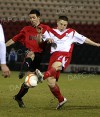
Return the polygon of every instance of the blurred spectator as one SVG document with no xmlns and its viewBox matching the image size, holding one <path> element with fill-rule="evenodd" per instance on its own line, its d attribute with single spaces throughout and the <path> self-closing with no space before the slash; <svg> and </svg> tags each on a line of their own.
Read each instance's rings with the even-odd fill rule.
<svg viewBox="0 0 100 117">
<path fill-rule="evenodd" d="M 15 65 L 17 61 L 17 54 L 14 48 L 11 48 L 8 58 L 9 65 L 10 69 L 15 70 Z"/>
</svg>

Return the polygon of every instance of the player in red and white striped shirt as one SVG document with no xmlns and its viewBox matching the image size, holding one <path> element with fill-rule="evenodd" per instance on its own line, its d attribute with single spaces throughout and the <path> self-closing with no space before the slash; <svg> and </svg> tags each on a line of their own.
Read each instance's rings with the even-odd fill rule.
<svg viewBox="0 0 100 117">
<path fill-rule="evenodd" d="M 48 69 L 44 74 L 43 76 L 42 73 L 37 69 L 36 71 L 37 75 L 40 80 L 47 79 L 48 84 L 50 89 L 54 96 L 58 99 L 59 103 L 56 108 L 57 109 L 61 108 L 63 104 L 65 104 L 67 100 L 61 93 L 59 87 L 56 82 L 59 78 L 60 72 L 62 69 L 63 68 L 65 69 L 68 65 L 70 62 L 71 53 L 70 53 L 72 45 L 72 44 L 77 43 L 81 44 L 85 43 L 95 46 L 100 47 L 100 44 L 96 43 L 92 41 L 86 37 L 80 34 L 73 29 L 69 28 L 66 29 L 66 28 L 68 24 L 68 18 L 65 16 L 60 16 L 57 22 L 57 28 L 52 30 L 49 32 L 50 38 L 46 38 L 43 40 L 47 40 L 55 45 L 55 47 L 51 47 L 51 51 L 52 55 L 51 55 L 49 64 Z M 45 32 L 44 36 L 46 37 L 47 32 Z"/>
</svg>

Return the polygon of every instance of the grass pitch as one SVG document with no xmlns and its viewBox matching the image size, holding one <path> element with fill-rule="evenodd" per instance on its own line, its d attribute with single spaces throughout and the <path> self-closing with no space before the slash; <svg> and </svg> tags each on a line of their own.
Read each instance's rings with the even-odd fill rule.
<svg viewBox="0 0 100 117">
<path fill-rule="evenodd" d="M 57 99 L 55 99 L 49 90 L 46 81 L 45 81 L 37 86 L 38 87 L 32 88 L 30 89 L 27 95 L 25 95 L 23 99 L 26 106 L 26 108 L 19 108 L 17 104 L 18 103 L 13 100 L 13 96 L 19 91 L 21 84 L 24 80 L 25 79 L 18 79 L 18 72 L 12 72 L 11 77 L 6 79 L 0 76 L 0 117 L 100 117 L 100 76 L 98 75 L 94 75 L 90 74 L 86 75 L 80 74 L 66 74 L 68 73 L 61 74 L 60 78 L 58 83 L 61 89 L 62 93 L 68 100 L 68 102 L 63 106 L 61 110 L 57 110 L 55 109 L 57 105 Z"/>
</svg>

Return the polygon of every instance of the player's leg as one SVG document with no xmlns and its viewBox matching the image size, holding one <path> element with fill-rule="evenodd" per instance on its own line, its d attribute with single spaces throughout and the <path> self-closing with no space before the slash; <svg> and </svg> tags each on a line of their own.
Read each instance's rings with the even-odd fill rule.
<svg viewBox="0 0 100 117">
<path fill-rule="evenodd" d="M 25 106 L 23 102 L 22 98 L 28 91 L 29 88 L 24 82 L 21 86 L 20 90 L 19 90 L 18 94 L 15 95 L 14 98 L 18 103 L 19 107 L 24 108 Z"/>
<path fill-rule="evenodd" d="M 63 97 L 60 91 L 60 89 L 56 82 L 56 79 L 57 81 L 59 77 L 59 73 L 63 66 L 64 68 L 68 65 L 66 63 L 68 62 L 67 58 L 68 59 L 65 53 L 64 52 L 64 56 L 63 53 L 59 54 L 60 53 L 55 53 L 51 56 L 48 69 L 43 75 L 39 70 L 36 70 L 36 73 L 39 79 L 40 76 L 40 80 L 45 79 L 43 80 L 47 79 L 50 90 L 54 96 L 58 99 L 59 103 L 60 104 L 58 104 L 56 109 L 59 109 L 62 105 L 66 103 L 67 99 Z"/>
<path fill-rule="evenodd" d="M 29 71 L 30 65 L 32 64 L 32 60 L 33 61 L 35 56 L 33 52 L 30 51 L 30 53 L 29 51 L 21 67 L 21 72 L 20 70 L 19 78 L 23 78 L 25 74 L 25 72 Z M 24 83 L 23 83 L 18 93 L 18 94 L 15 95 L 14 98 L 18 103 L 19 107 L 23 108 L 24 107 L 26 106 L 24 104 L 22 98 L 28 91 L 29 87 Z"/>
<path fill-rule="evenodd" d="M 42 73 L 38 70 L 36 71 L 38 75 L 38 72 L 40 77 L 40 75 L 45 79 L 43 80 L 47 79 L 48 85 L 50 89 L 50 90 L 54 96 L 58 99 L 59 103 L 60 104 L 58 104 L 56 109 L 59 109 L 66 103 L 67 99 L 62 95 L 59 87 L 56 82 L 59 78 L 60 73 L 59 75 L 61 68 L 62 70 L 62 63 L 58 61 L 59 62 L 54 62 L 51 67 L 51 64 L 48 69 L 44 74 L 43 76 Z"/>
<path fill-rule="evenodd" d="M 47 80 L 49 88 L 50 88 L 50 90 L 55 97 L 57 98 L 59 103 L 58 104 L 56 108 L 56 109 L 60 109 L 66 102 L 67 100 L 61 93 L 60 89 L 57 83 L 56 84 L 56 79 L 53 77 L 49 77 Z"/>
<path fill-rule="evenodd" d="M 57 83 L 56 84 L 56 80 L 60 79 L 59 78 L 59 74 L 62 67 L 62 63 L 60 62 L 54 62 L 51 68 L 51 69 L 48 70 L 47 75 L 45 72 L 44 76 L 46 80 L 47 79 L 48 85 L 50 89 L 50 90 L 54 96 L 58 99 L 59 103 L 60 104 L 58 104 L 56 109 L 58 109 L 64 104 L 66 104 L 64 103 L 68 100 L 65 98 L 64 97 L 61 93 L 60 89 Z M 48 78 L 47 77 L 49 73 L 50 76 L 53 76 Z M 55 69 L 53 73 L 53 67 Z"/>
<path fill-rule="evenodd" d="M 33 52 L 30 51 L 30 53 L 29 51 L 23 63 L 20 74 L 19 73 L 19 78 L 23 78 L 23 77 L 25 73 L 26 72 L 30 70 L 30 67 L 33 61 L 35 56 Z M 19 91 L 14 97 L 14 98 L 18 103 L 19 107 L 24 108 L 22 107 L 26 107 L 25 106 L 22 99 L 23 96 L 26 95 L 27 91 L 28 92 L 29 87 L 24 83 L 21 85 L 21 87 Z"/>
<path fill-rule="evenodd" d="M 58 61 L 59 62 L 54 62 L 51 67 L 47 68 L 49 69 L 44 73 L 44 79 L 48 79 L 46 78 L 53 76 L 58 72 L 56 71 L 60 71 L 62 68 L 62 63 Z"/>
<path fill-rule="evenodd" d="M 59 62 L 54 62 L 52 66 L 52 68 L 50 64 L 49 67 L 47 71 L 43 73 L 45 74 L 43 74 L 37 69 L 36 68 L 36 73 L 38 77 L 38 80 L 41 82 L 49 77 L 53 76 L 57 73 L 56 72 L 62 69 L 62 65 L 61 64 L 63 63 Z"/>
<path fill-rule="evenodd" d="M 18 103 L 19 107 L 25 107 L 25 106 L 22 100 L 22 96 L 23 98 L 27 93 L 30 87 L 28 86 L 24 83 L 23 83 L 18 93 L 18 94 L 15 95 L 14 98 Z M 37 67 L 38 69 L 40 65 L 40 61 L 37 59 L 42 58 L 40 56 L 42 55 L 39 53 L 35 53 L 34 56 L 32 55 L 34 57 L 35 57 L 33 61 L 31 61 L 29 67 L 27 69 L 28 73 L 27 71 L 27 75 L 34 72 Z M 30 57 L 29 55 L 28 58 Z"/>
<path fill-rule="evenodd" d="M 29 69 L 31 65 L 33 60 L 34 60 L 35 56 L 35 54 L 31 51 L 30 50 L 27 54 L 27 56 L 26 56 L 24 61 L 21 67 L 21 70 L 19 74 L 19 79 L 23 78 L 25 74 L 25 71 L 26 73 Z"/>
</svg>

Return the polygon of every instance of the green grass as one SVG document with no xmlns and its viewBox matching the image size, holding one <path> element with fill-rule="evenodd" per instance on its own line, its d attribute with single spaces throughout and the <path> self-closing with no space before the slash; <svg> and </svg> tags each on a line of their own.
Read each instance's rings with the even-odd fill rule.
<svg viewBox="0 0 100 117">
<path fill-rule="evenodd" d="M 18 72 L 12 72 L 12 73 L 11 77 L 6 79 L 0 76 L 0 117 L 100 117 L 100 76 L 98 75 L 93 75 L 71 74 L 61 74 L 61 76 L 58 83 L 61 89 L 62 93 L 66 98 L 67 96 L 68 101 L 62 108 L 61 110 L 57 110 L 55 109 L 57 105 L 57 99 L 55 99 L 49 90 L 46 81 L 45 81 L 34 88 L 29 90 L 28 94 L 23 98 L 26 108 L 19 108 L 16 102 L 12 99 L 15 94 L 19 91 L 21 83 L 25 80 L 23 79 L 20 80 L 16 77 L 18 76 Z"/>
</svg>

